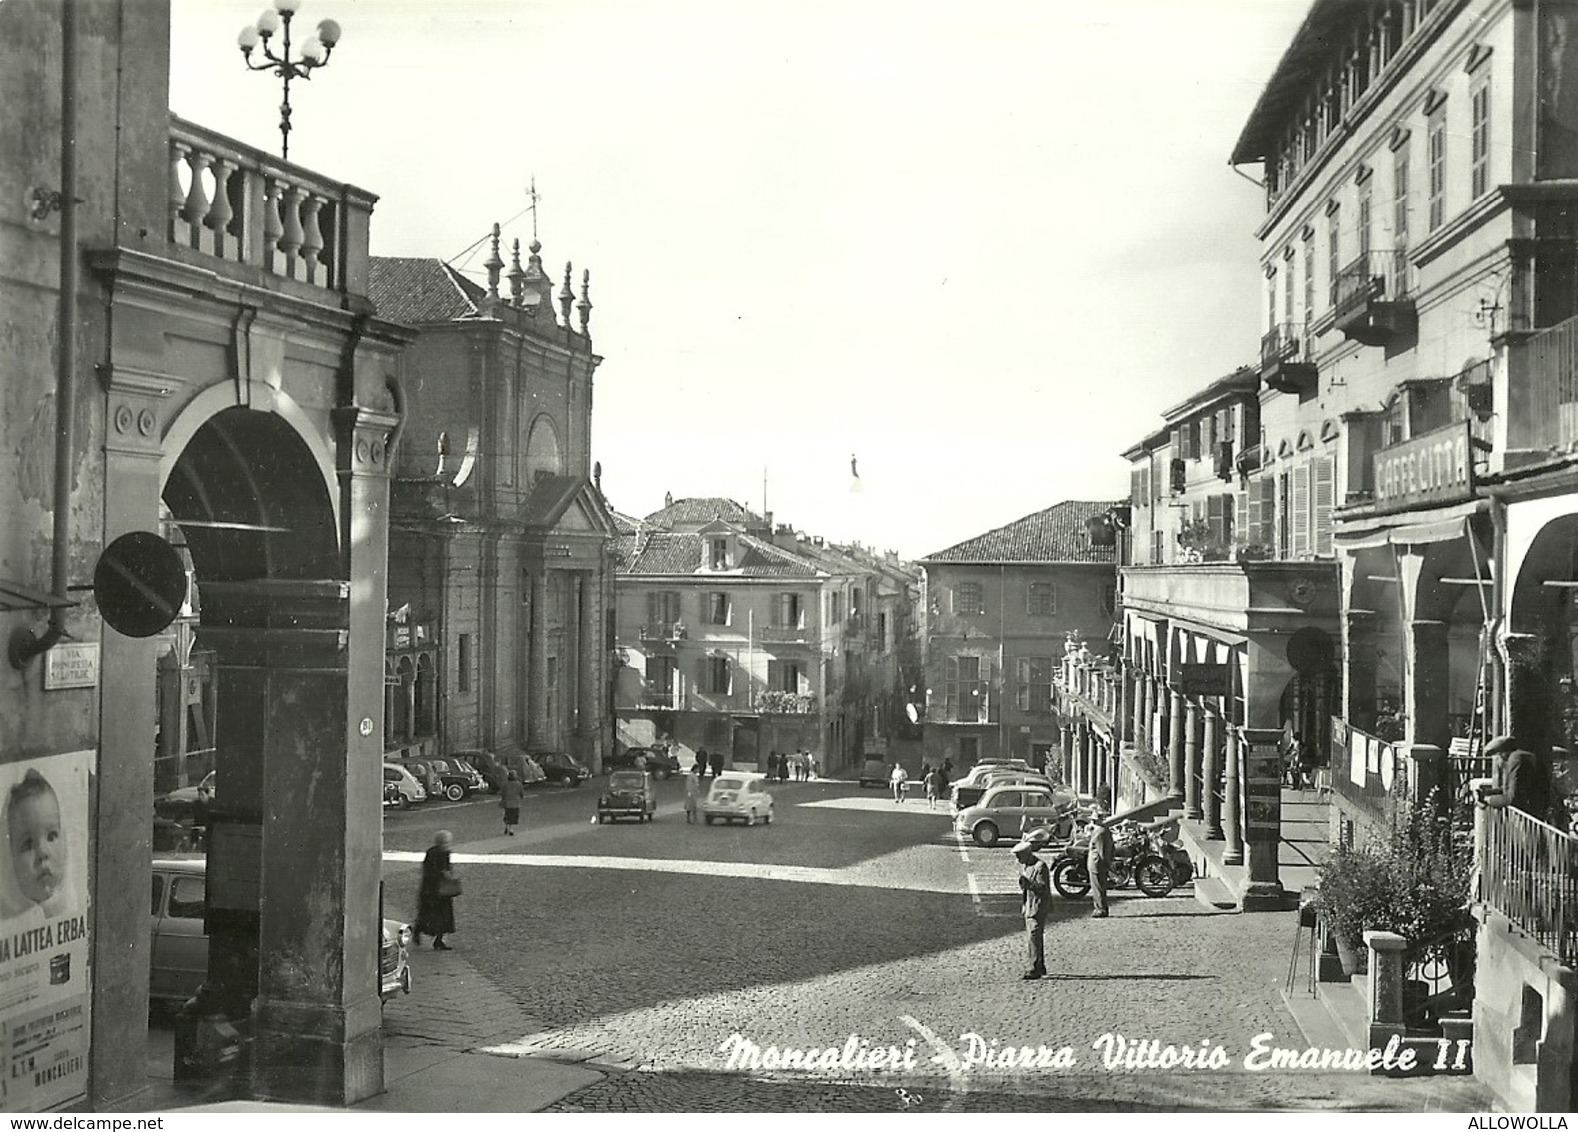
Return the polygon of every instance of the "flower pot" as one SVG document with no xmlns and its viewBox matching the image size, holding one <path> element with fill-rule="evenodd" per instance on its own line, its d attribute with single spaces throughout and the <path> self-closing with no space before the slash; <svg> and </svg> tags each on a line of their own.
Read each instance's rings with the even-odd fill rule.
<svg viewBox="0 0 1578 1132">
<path fill-rule="evenodd" d="M 1353 947 L 1340 935 L 1333 933 L 1343 974 L 1350 977 L 1365 971 L 1367 967 L 1367 949 Z"/>
</svg>

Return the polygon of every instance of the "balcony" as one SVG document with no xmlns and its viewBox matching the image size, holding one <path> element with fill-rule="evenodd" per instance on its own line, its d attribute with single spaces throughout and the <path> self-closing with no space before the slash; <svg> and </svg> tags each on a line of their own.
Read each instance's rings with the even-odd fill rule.
<svg viewBox="0 0 1578 1132">
<path fill-rule="evenodd" d="M 680 698 L 676 689 L 643 683 L 638 696 L 637 708 L 647 710 L 673 710 L 680 707 Z"/>
<path fill-rule="evenodd" d="M 1065 656 L 1059 668 L 1056 683 L 1060 710 L 1068 714 L 1082 714 L 1103 724 L 1110 730 L 1118 712 L 1121 695 L 1121 675 L 1105 658 Z"/>
<path fill-rule="evenodd" d="M 369 220 L 376 197 L 359 188 L 334 181 L 171 115 L 169 135 L 168 239 L 176 258 L 209 267 L 225 275 L 247 279 L 261 274 L 294 282 L 283 287 L 306 296 L 316 291 L 365 295 L 367 290 Z"/>
<path fill-rule="evenodd" d="M 1415 301 L 1412 295 L 1411 268 L 1405 252 L 1369 251 L 1341 270 L 1332 288 L 1334 326 L 1348 338 L 1366 345 L 1385 345 L 1414 333 L 1416 329 Z"/>
<path fill-rule="evenodd" d="M 757 632 L 759 640 L 765 644 L 807 644 L 812 642 L 814 634 L 804 626 L 762 626 Z"/>
<path fill-rule="evenodd" d="M 755 706 L 758 712 L 765 715 L 805 715 L 817 713 L 817 696 L 812 693 L 795 693 L 780 691 L 763 691 L 757 695 Z"/>
<path fill-rule="evenodd" d="M 1508 358 L 1507 464 L 1511 466 L 1552 454 L 1578 450 L 1578 316 L 1549 328 L 1510 348 Z"/>
<path fill-rule="evenodd" d="M 670 643 L 686 639 L 686 627 L 683 622 L 659 622 L 643 624 L 639 630 L 639 640 L 648 643 Z"/>
<path fill-rule="evenodd" d="M 1267 386 L 1282 392 L 1301 396 L 1314 393 L 1317 387 L 1318 371 L 1305 327 L 1301 324 L 1286 323 L 1273 327 L 1261 340 L 1261 376 Z"/>
</svg>

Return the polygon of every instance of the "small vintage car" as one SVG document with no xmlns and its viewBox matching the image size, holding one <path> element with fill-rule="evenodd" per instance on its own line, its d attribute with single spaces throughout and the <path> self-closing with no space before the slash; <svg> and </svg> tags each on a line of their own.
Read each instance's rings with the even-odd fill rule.
<svg viewBox="0 0 1578 1132">
<path fill-rule="evenodd" d="M 1071 822 L 1078 803 L 1076 795 L 1067 788 L 1012 784 L 991 786 L 977 803 L 957 812 L 954 819 L 955 833 L 962 838 L 968 836 L 981 846 L 995 845 L 1003 833 L 1018 834 L 1028 826 Z"/>
<path fill-rule="evenodd" d="M 639 770 L 617 770 L 610 774 L 606 789 L 599 799 L 597 809 L 597 819 L 599 823 L 615 821 L 623 817 L 633 817 L 640 822 L 654 820 L 657 806 L 652 774 Z"/>
<path fill-rule="evenodd" d="M 759 821 L 769 825 L 773 818 L 773 797 L 766 789 L 764 775 L 727 772 L 715 779 L 702 805 L 702 812 L 705 822 L 710 825 L 719 820 L 727 822 L 741 821 L 748 825 L 755 825 Z"/>
</svg>

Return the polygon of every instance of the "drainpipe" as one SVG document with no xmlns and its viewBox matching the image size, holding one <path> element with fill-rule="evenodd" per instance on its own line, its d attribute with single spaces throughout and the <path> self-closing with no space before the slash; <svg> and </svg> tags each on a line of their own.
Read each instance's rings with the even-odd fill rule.
<svg viewBox="0 0 1578 1132">
<path fill-rule="evenodd" d="M 64 602 L 69 584 L 70 508 L 74 443 L 75 385 L 77 362 L 76 338 L 79 276 L 77 226 L 76 153 L 78 66 L 77 35 L 77 0 L 64 0 L 62 7 L 62 75 L 59 270 L 60 302 L 56 402 L 51 593 Z M 51 607 L 47 631 L 41 636 L 24 629 L 13 639 L 9 652 L 12 665 L 18 669 L 59 642 L 66 635 L 65 620 L 67 604 Z"/>
</svg>

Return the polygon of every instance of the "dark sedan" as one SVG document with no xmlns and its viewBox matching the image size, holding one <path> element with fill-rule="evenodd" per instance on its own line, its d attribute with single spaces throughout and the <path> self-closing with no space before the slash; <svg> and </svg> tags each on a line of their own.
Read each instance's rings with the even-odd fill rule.
<svg viewBox="0 0 1578 1132">
<path fill-rule="evenodd" d="M 606 757 L 603 764 L 605 774 L 620 769 L 645 769 L 660 780 L 682 772 L 681 761 L 667 750 L 653 747 L 627 747 Z"/>
<path fill-rule="evenodd" d="M 591 778 L 591 772 L 586 766 L 567 754 L 556 752 L 547 752 L 533 756 L 544 773 L 546 781 L 575 787 Z"/>
</svg>

